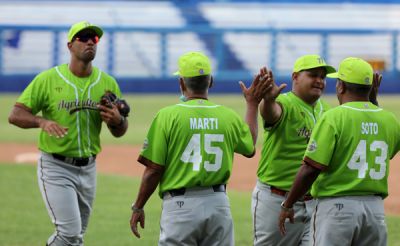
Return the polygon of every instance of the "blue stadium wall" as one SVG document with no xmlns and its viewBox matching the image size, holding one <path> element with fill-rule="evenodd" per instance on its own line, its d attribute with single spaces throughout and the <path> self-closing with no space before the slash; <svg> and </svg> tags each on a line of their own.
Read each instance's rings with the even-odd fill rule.
<svg viewBox="0 0 400 246">
<path fill-rule="evenodd" d="M 176 78 L 171 77 L 155 78 L 136 78 L 116 77 L 121 89 L 125 93 L 179 93 L 179 86 Z M 217 74 L 214 81 L 215 81 L 213 88 L 211 88 L 211 92 L 216 93 L 242 93 L 237 81 L 242 80 L 247 84 L 251 84 L 252 74 L 243 74 L 239 76 L 219 76 Z M 26 87 L 36 74 L 18 74 L 8 75 L 0 74 L 0 92 L 20 92 Z M 332 0 L 318 1 L 320 0 L 305 0 L 291 1 L 287 0 L 273 1 L 254 1 L 250 0 L 246 1 L 240 0 L 220 1 L 216 0 L 212 1 L 210 0 L 204 2 L 259 2 L 282 3 L 313 3 L 317 4 L 334 3 L 363 3 L 380 4 L 384 3 L 391 4 L 400 4 L 400 0 L 348 0 L 344 1 Z M 400 72 L 394 69 L 390 71 L 383 73 L 384 77 L 380 91 L 382 93 L 400 93 Z M 275 77 L 278 84 L 283 83 L 287 83 L 288 85 L 285 91 L 291 90 L 291 74 L 287 73 L 282 76 Z M 332 79 L 327 79 L 326 93 L 335 93 L 335 81 Z M 190 0 L 173 0 L 178 4 L 196 4 L 200 1 Z M 87 2 L 91 2 L 91 0 L 86 0 Z M 399 52 L 397 47 L 397 52 Z M 110 0 L 102 0 L 106 1 Z"/>
<path fill-rule="evenodd" d="M 118 83 L 123 93 L 179 93 L 179 86 L 177 78 L 163 79 L 151 79 L 147 78 L 141 79 L 121 78 L 117 78 Z M 35 75 L 15 75 L 13 76 L 0 76 L 0 92 L 21 92 L 29 83 L 33 79 Z M 209 91 L 213 93 L 241 93 L 241 90 L 237 81 L 243 80 L 247 85 L 251 84 L 252 77 L 242 78 L 237 78 L 237 80 L 230 80 L 218 79 L 218 76 L 214 80 L 214 85 Z M 400 74 L 396 73 L 396 74 L 385 74 L 380 89 L 380 93 L 391 94 L 400 93 L 400 83 L 399 78 Z M 291 77 L 287 76 L 282 77 L 277 77 L 276 80 L 277 84 L 283 83 L 287 83 L 288 85 L 284 91 L 289 91 L 291 87 Z M 327 78 L 325 93 L 335 93 L 335 80 Z"/>
</svg>

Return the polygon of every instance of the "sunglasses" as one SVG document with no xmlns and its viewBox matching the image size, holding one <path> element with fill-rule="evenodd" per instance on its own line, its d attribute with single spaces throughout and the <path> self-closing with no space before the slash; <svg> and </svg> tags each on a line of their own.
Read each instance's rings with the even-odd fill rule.
<svg viewBox="0 0 400 246">
<path fill-rule="evenodd" d="M 88 42 L 89 40 L 93 40 L 91 41 L 96 44 L 99 42 L 99 37 L 96 35 L 91 34 L 88 34 L 84 35 L 79 35 L 73 38 L 75 39 L 72 40 L 77 40 L 84 43 Z"/>
</svg>

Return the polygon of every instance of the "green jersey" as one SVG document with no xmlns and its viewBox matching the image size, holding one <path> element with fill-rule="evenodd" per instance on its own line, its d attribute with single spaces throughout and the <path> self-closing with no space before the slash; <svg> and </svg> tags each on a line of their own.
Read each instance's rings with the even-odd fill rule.
<svg viewBox="0 0 400 246">
<path fill-rule="evenodd" d="M 63 64 L 38 74 L 23 92 L 17 101 L 31 109 L 34 115 L 41 111 L 44 118 L 55 121 L 62 126 L 68 128 L 68 134 L 62 138 L 57 138 L 53 136 L 49 136 L 46 132 L 41 131 L 39 141 L 39 149 L 48 153 L 55 153 L 70 157 L 87 157 L 96 154 L 101 150 L 99 133 L 100 135 L 102 120 L 96 106 L 99 102 L 102 95 L 108 90 L 113 92 L 120 98 L 120 90 L 114 78 L 94 67 L 90 76 L 82 78 L 75 76 L 69 69 L 67 64 Z"/>
<path fill-rule="evenodd" d="M 311 194 L 315 197 L 357 195 L 379 195 L 386 197 L 388 193 L 387 186 L 387 181 L 389 169 L 389 162 L 400 149 L 400 126 L 398 121 L 393 114 L 378 107 L 369 102 L 349 102 L 327 112 L 318 123 L 313 131 L 309 145 L 305 154 L 305 159 L 308 163 L 316 165 L 323 169 L 312 187 Z"/>
<path fill-rule="evenodd" d="M 156 164 L 164 166 L 165 170 L 160 182 L 159 191 L 160 197 L 164 191 L 175 189 L 202 186 L 210 186 L 218 184 L 226 184 L 231 174 L 234 152 L 249 156 L 255 151 L 251 134 L 248 126 L 233 110 L 206 100 L 198 99 L 174 105 L 161 109 L 155 117 L 151 125 L 139 158 L 145 158 Z"/>
<path fill-rule="evenodd" d="M 326 102 L 319 100 L 312 106 L 308 104 L 291 92 L 279 95 L 277 101 L 282 107 L 282 114 L 278 122 L 271 127 L 264 126 L 264 140 L 257 175 L 260 181 L 266 184 L 288 191 L 292 185 L 296 174 L 302 162 L 302 159 L 308 143 L 312 130 L 322 114 L 330 108 Z"/>
</svg>

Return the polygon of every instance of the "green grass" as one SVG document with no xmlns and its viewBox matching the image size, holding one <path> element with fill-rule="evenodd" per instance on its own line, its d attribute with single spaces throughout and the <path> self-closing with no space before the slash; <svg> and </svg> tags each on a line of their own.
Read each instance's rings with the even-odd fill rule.
<svg viewBox="0 0 400 246">
<path fill-rule="evenodd" d="M 129 223 L 131 213 L 130 208 L 131 203 L 136 197 L 140 179 L 106 175 L 98 175 L 98 182 L 97 195 L 94 205 L 94 209 L 85 238 L 85 245 L 107 246 L 112 245 L 120 246 L 129 245 L 157 245 L 159 233 L 159 221 L 161 210 L 161 201 L 155 193 L 145 207 L 146 217 L 146 225 L 144 230 L 140 229 L 142 238 L 138 239 L 133 236 L 130 230 Z M 0 246 L 39 246 L 44 245 L 46 240 L 54 230 L 42 201 L 36 178 L 36 168 L 31 165 L 0 164 L 0 171 L 0 222 Z M 229 191 L 229 194 L 234 223 L 236 245 L 241 246 L 252 245 L 252 224 L 250 212 L 251 193 Z M 389 246 L 400 246 L 400 217 L 387 216 Z"/>
<path fill-rule="evenodd" d="M 124 96 L 130 104 L 132 109 L 129 119 L 129 126 L 127 134 L 121 138 L 114 138 L 104 126 L 101 137 L 103 144 L 142 144 L 151 122 L 157 111 L 161 108 L 178 102 L 178 95 L 134 94 L 129 94 Z M 39 129 L 28 129 L 24 130 L 8 124 L 7 118 L 18 96 L 17 94 L 0 94 L 0 104 L 5 109 L 0 111 L 0 142 L 36 143 Z M 209 99 L 215 102 L 229 107 L 237 111 L 239 115 L 244 116 L 245 110 L 245 102 L 243 96 L 238 94 L 232 95 L 215 95 L 211 94 Z M 400 100 L 398 95 L 385 95 L 378 98 L 382 107 L 394 112 L 396 116 L 400 119 L 400 107 L 398 107 Z M 323 96 L 332 106 L 338 105 L 336 97 L 332 95 Z M 261 124 L 261 119 L 259 116 L 259 134 L 262 133 Z M 261 134 L 259 136 L 258 146 L 261 146 Z"/>
</svg>

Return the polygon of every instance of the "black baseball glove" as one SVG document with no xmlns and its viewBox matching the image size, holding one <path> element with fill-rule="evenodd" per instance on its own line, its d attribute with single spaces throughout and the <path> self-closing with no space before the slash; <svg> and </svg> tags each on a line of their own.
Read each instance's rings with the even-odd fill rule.
<svg viewBox="0 0 400 246">
<path fill-rule="evenodd" d="M 119 99 L 114 93 L 110 91 L 106 91 L 104 95 L 101 97 L 100 102 L 101 105 L 111 108 L 113 104 L 117 106 L 118 109 L 120 114 L 125 117 L 128 117 L 130 111 L 130 107 L 128 103 L 123 99 Z"/>
</svg>

